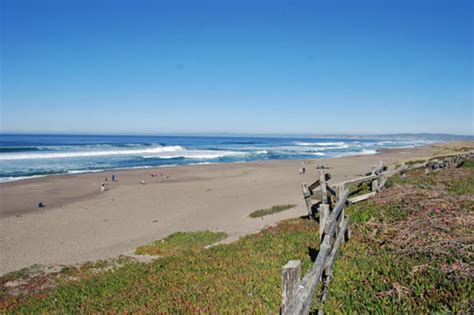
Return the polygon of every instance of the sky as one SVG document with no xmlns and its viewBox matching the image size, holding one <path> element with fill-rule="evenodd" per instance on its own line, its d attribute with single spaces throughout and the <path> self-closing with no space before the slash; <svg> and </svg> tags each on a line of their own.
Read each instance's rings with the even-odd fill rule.
<svg viewBox="0 0 474 315">
<path fill-rule="evenodd" d="M 473 90 L 473 4 L 469 1 L 388 0 L 372 1 L 269 1 L 265 0 L 219 1 L 85 1 L 22 1 L 0 0 L 1 6 L 1 123 L 0 132 L 76 133 L 191 133 L 283 134 L 366 133 L 432 132 L 474 135 Z"/>
</svg>

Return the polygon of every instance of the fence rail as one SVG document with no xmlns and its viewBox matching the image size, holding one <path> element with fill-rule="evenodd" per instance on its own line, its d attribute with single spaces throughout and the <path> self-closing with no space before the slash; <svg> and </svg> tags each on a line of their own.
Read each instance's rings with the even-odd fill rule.
<svg viewBox="0 0 474 315">
<path fill-rule="evenodd" d="M 467 159 L 474 159 L 474 152 L 452 155 L 431 159 L 424 162 L 410 165 L 403 164 L 399 167 L 390 171 L 381 162 L 364 176 L 339 183 L 333 186 L 327 184 L 331 178 L 331 174 L 321 171 L 318 179 L 310 185 L 302 184 L 303 197 L 310 218 L 315 218 L 319 213 L 320 239 L 320 249 L 311 269 L 300 279 L 301 268 L 300 261 L 294 260 L 289 261 L 282 269 L 282 295 L 281 314 L 308 314 L 319 283 L 323 284 L 319 300 L 324 303 L 329 293 L 329 284 L 331 280 L 333 267 L 341 244 L 350 239 L 349 217 L 345 215 L 344 208 L 353 203 L 362 201 L 372 197 L 384 189 L 388 177 L 398 173 L 404 178 L 407 171 L 425 168 L 426 175 L 434 171 L 452 167 L 459 167 Z M 366 182 L 370 183 L 371 192 L 350 198 L 349 188 L 356 186 L 356 192 Z M 315 201 L 317 195 L 319 200 Z"/>
</svg>

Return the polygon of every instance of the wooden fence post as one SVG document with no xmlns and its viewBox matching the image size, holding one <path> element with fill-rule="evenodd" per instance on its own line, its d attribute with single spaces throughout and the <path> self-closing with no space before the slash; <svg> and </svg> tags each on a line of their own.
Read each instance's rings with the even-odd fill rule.
<svg viewBox="0 0 474 315">
<path fill-rule="evenodd" d="M 290 302 L 300 280 L 301 268 L 301 260 L 290 260 L 282 269 L 282 298 L 281 313 L 284 313 L 286 307 Z"/>
<path fill-rule="evenodd" d="M 339 217 L 338 222 L 338 228 L 336 234 L 337 236 L 341 230 L 344 224 L 345 216 L 344 208 L 343 208 Z M 340 197 L 340 196 L 344 195 L 345 190 L 344 185 L 339 185 L 337 186 L 336 187 L 336 202 L 339 201 Z"/>
<path fill-rule="evenodd" d="M 319 209 L 319 220 L 320 238 L 320 242 L 322 242 L 324 236 L 324 232 L 326 224 L 328 220 L 330 213 L 330 208 L 328 204 L 320 204 Z"/>
<path fill-rule="evenodd" d="M 324 204 L 328 204 L 328 196 L 326 178 L 325 173 L 324 171 L 320 171 L 320 181 L 321 199 L 321 203 Z"/>
<path fill-rule="evenodd" d="M 374 175 L 376 170 L 376 165 L 371 165 L 371 175 Z"/>
<path fill-rule="evenodd" d="M 310 198 L 311 194 L 306 183 L 302 183 L 301 185 L 304 199 L 305 203 L 308 213 L 309 218 L 311 219 L 312 215 L 312 207 Z"/>
<path fill-rule="evenodd" d="M 371 184 L 371 189 L 374 193 L 375 192 L 378 190 L 378 179 L 374 179 Z"/>
<path fill-rule="evenodd" d="M 321 199 L 321 203 L 319 207 L 319 214 L 320 236 L 320 241 L 322 241 L 324 234 L 324 229 L 326 224 L 329 217 L 329 212 L 330 208 L 329 204 L 326 179 L 325 173 L 324 171 L 320 171 L 320 178 L 319 183 L 320 181 Z"/>
</svg>

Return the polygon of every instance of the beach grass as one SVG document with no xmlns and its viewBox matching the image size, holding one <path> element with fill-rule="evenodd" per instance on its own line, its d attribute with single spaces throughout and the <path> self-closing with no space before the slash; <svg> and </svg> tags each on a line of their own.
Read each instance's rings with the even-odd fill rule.
<svg viewBox="0 0 474 315">
<path fill-rule="evenodd" d="M 257 218 L 262 217 L 267 215 L 271 215 L 277 213 L 294 208 L 297 205 L 293 204 L 285 204 L 281 205 L 275 205 L 269 208 L 261 209 L 255 211 L 249 214 L 249 217 L 253 218 Z"/>
<path fill-rule="evenodd" d="M 371 183 L 372 182 L 367 181 L 357 185 L 351 185 L 349 188 L 349 195 L 350 197 L 354 197 L 366 194 L 372 192 Z"/>
<path fill-rule="evenodd" d="M 412 166 L 420 163 L 424 163 L 427 161 L 423 159 L 418 159 L 420 160 L 410 160 L 405 162 L 405 165 L 410 166 Z"/>
<path fill-rule="evenodd" d="M 225 239 L 228 235 L 224 232 L 198 231 L 191 232 L 179 232 L 172 234 L 165 238 L 143 246 L 138 247 L 134 254 L 141 255 L 169 256 L 178 255 L 185 252 L 196 252 L 200 250 L 204 247 Z"/>
<path fill-rule="evenodd" d="M 467 168 L 474 168 L 474 160 L 467 160 L 463 162 L 462 167 Z"/>
<path fill-rule="evenodd" d="M 406 178 L 394 177 L 391 188 L 369 201 L 353 205 L 345 210 L 351 221 L 352 239 L 343 244 L 335 266 L 328 299 L 323 306 L 314 299 L 312 311 L 322 307 L 327 314 L 340 313 L 468 313 L 474 292 L 469 266 L 472 262 L 473 252 L 466 242 L 472 234 L 473 189 L 450 191 L 450 187 L 470 179 L 474 174 L 473 162 L 467 162 L 462 168 L 436 172 L 424 177 L 422 172 L 408 172 Z M 203 247 L 225 235 L 213 232 L 176 233 L 161 241 L 142 247 L 141 252 L 165 255 L 149 263 L 143 263 L 127 260 L 118 268 L 97 273 L 75 274 L 75 279 L 65 278 L 58 281 L 59 285 L 51 290 L 36 290 L 25 296 L 2 294 L 0 298 L 0 313 L 89 313 L 254 313 L 259 314 L 278 313 L 281 300 L 281 269 L 289 260 L 298 259 L 302 261 L 302 275 L 308 271 L 319 247 L 319 227 L 315 221 L 298 218 L 283 221 L 256 234 L 242 237 L 239 241 L 206 249 Z"/>
</svg>

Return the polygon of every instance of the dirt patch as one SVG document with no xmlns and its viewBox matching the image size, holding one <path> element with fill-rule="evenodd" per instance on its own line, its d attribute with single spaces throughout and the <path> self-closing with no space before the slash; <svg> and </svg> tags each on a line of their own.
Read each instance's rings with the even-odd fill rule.
<svg viewBox="0 0 474 315">
<path fill-rule="evenodd" d="M 100 273 L 115 270 L 130 262 L 135 261 L 132 257 L 124 256 L 120 256 L 112 259 L 73 265 L 34 265 L 5 275 L 0 278 L 0 309 L 6 309 L 21 302 L 24 298 L 33 294 L 38 295 L 46 295 L 51 291 L 63 283 L 79 281 Z"/>
</svg>

